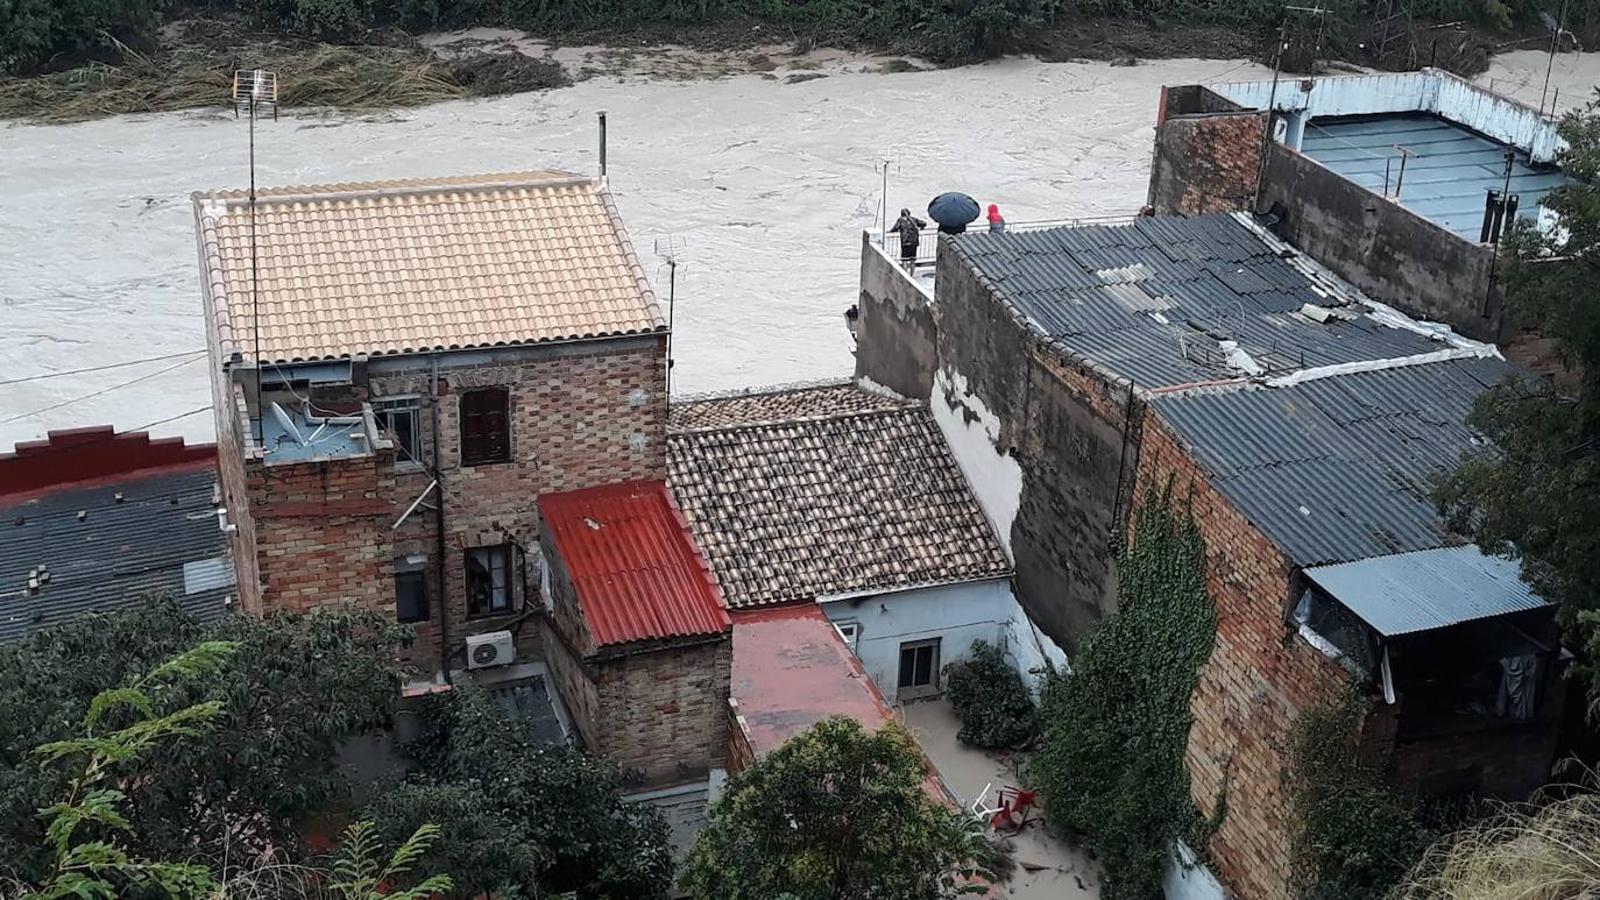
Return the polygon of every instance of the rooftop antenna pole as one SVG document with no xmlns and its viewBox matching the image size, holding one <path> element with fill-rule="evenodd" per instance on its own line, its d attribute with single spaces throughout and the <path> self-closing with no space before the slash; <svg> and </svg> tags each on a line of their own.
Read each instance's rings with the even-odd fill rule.
<svg viewBox="0 0 1600 900">
<path fill-rule="evenodd" d="M 1553 35 L 1547 62 L 1547 69 L 1541 94 L 1539 113 L 1542 117 L 1545 111 L 1545 101 L 1549 86 L 1555 56 L 1558 49 L 1560 38 L 1564 30 L 1564 26 L 1568 8 L 1568 0 L 1563 0 L 1560 10 L 1557 26 Z M 1554 114 L 1554 102 L 1552 104 L 1550 113 Z"/>
<path fill-rule="evenodd" d="M 261 429 L 262 403 L 262 364 L 260 343 L 258 258 L 256 217 L 257 195 L 255 161 L 255 128 L 258 111 L 268 107 L 276 121 L 278 106 L 277 73 L 260 69 L 250 70 L 236 70 L 233 77 L 231 97 L 236 119 L 244 108 L 248 117 L 248 144 L 249 176 L 248 209 L 250 238 L 253 354 L 257 431 Z"/>
<path fill-rule="evenodd" d="M 1273 58 L 1273 78 L 1264 124 L 1256 184 L 1251 212 L 1259 214 L 1268 151 L 1273 139 L 1273 128 L 1276 98 L 1281 71 L 1281 56 L 1287 41 L 1288 13 L 1290 7 L 1285 7 L 1285 12 L 1278 31 L 1277 42 Z"/>
<path fill-rule="evenodd" d="M 887 196 L 887 179 L 890 160 L 884 159 L 882 163 L 882 185 L 880 199 L 880 223 L 881 247 L 886 250 L 888 245 Z"/>
<path fill-rule="evenodd" d="M 656 255 L 664 258 L 669 271 L 669 289 L 667 351 L 666 386 L 667 401 L 670 406 L 670 391 L 672 370 L 674 365 L 674 359 L 672 354 L 675 314 L 675 297 L 676 271 L 678 267 L 676 240 L 669 236 L 666 240 L 666 252 L 662 253 L 662 240 L 658 238 L 656 242 Z"/>
<path fill-rule="evenodd" d="M 603 184 L 607 178 L 607 112 L 602 110 L 597 113 L 598 121 L 598 150 L 599 176 Z"/>
</svg>

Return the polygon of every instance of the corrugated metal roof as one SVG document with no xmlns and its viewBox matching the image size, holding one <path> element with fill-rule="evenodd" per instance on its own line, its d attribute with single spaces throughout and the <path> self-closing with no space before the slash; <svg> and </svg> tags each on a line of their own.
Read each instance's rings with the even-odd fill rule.
<svg viewBox="0 0 1600 900">
<path fill-rule="evenodd" d="M 649 480 L 540 496 L 539 508 L 559 554 L 575 586 L 581 610 L 596 647 L 641 641 L 723 633 L 731 626 L 712 577 L 663 482 Z"/>
<path fill-rule="evenodd" d="M 667 457 L 671 485 L 732 609 L 811 600 L 825 595 L 1004 577 L 1012 567 L 926 405 L 892 401 L 853 388 L 854 398 L 834 387 L 820 387 L 809 400 L 790 395 L 771 405 L 748 404 L 743 397 L 701 401 L 675 414 L 674 423 L 740 423 L 669 431 Z"/>
<path fill-rule="evenodd" d="M 1475 397 L 1511 372 L 1509 365 L 1494 359 L 1473 359 L 1341 375 L 1281 388 L 1250 387 L 1158 395 L 1150 401 L 1162 420 L 1210 473 L 1211 484 L 1299 566 L 1311 566 L 1439 547 L 1452 542 L 1431 501 L 1432 478 L 1456 464 L 1463 452 L 1482 444 L 1465 422 Z"/>
<path fill-rule="evenodd" d="M 169 596 L 199 621 L 215 621 L 225 614 L 232 583 L 231 567 L 225 576 L 215 570 L 227 558 L 226 535 L 220 530 L 212 502 L 215 466 L 190 464 L 171 471 L 146 472 L 133 477 L 34 495 L 25 500 L 0 500 L 0 642 L 8 642 L 89 612 L 105 612 L 132 606 L 151 596 Z M 189 584 L 185 576 L 195 562 L 210 570 L 207 578 Z M 30 592 L 29 573 L 44 566 L 49 580 Z"/>
<path fill-rule="evenodd" d="M 1404 553 L 1306 569 L 1306 576 L 1382 635 L 1392 636 L 1440 628 L 1468 621 L 1547 607 L 1521 578 L 1519 562 L 1486 554 L 1473 544 Z"/>
<path fill-rule="evenodd" d="M 1376 193 L 1393 195 L 1400 176 L 1403 146 L 1411 152 L 1400 187 L 1399 202 L 1414 212 L 1474 243 L 1480 237 L 1487 190 L 1506 190 L 1505 146 L 1444 119 L 1428 114 L 1394 114 L 1352 119 L 1314 119 L 1307 127 L 1300 151 L 1347 179 Z M 1544 196 L 1570 180 L 1553 166 L 1530 166 L 1520 150 L 1512 162 L 1509 190 L 1520 197 L 1519 217 L 1533 219 Z"/>
<path fill-rule="evenodd" d="M 1061 228 L 997 234 L 972 232 L 947 240 L 967 265 L 988 278 L 1002 297 L 1025 315 L 1035 330 L 1145 389 L 1235 378 L 1242 373 L 1228 365 L 1220 341 L 1233 340 L 1271 375 L 1333 364 L 1404 357 L 1439 350 L 1443 344 L 1415 331 L 1389 327 L 1364 315 L 1368 310 L 1354 290 L 1338 294 L 1313 279 L 1231 215 L 1191 218 L 1141 218 L 1128 225 Z M 1350 321 L 1317 322 L 1297 312 L 1305 304 L 1347 309 Z"/>
</svg>

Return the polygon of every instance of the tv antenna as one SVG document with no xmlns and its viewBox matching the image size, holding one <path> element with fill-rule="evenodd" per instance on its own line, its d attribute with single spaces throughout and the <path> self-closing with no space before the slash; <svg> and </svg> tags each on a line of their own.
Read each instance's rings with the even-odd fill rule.
<svg viewBox="0 0 1600 900">
<path fill-rule="evenodd" d="M 278 80 L 275 72 L 261 69 L 235 71 L 232 83 L 231 100 L 236 118 L 245 113 L 248 119 L 249 172 L 248 213 L 250 241 L 252 324 L 254 347 L 255 386 L 258 432 L 261 426 L 262 368 L 259 311 L 259 285 L 256 212 L 257 196 L 255 157 L 255 125 L 260 112 L 270 110 L 275 122 L 278 114 Z"/>
<path fill-rule="evenodd" d="M 887 190 L 889 172 L 892 165 L 897 174 L 900 170 L 900 164 L 894 154 L 885 154 L 884 158 L 877 162 L 874 167 L 881 174 L 881 185 L 879 219 L 879 225 L 881 245 L 886 250 L 888 246 L 888 237 L 890 224 L 887 218 L 888 211 Z"/>
<path fill-rule="evenodd" d="M 675 292 L 677 271 L 680 264 L 680 255 L 685 245 L 683 238 L 671 235 L 656 238 L 654 245 L 655 254 L 668 269 L 668 280 L 669 286 L 666 385 L 665 393 L 669 406 L 671 379 L 674 360 L 672 352 L 675 314 Z"/>
</svg>

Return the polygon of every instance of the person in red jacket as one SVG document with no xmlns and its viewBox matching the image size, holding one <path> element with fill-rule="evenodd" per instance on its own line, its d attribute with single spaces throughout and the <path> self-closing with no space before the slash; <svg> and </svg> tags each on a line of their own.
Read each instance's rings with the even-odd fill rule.
<svg viewBox="0 0 1600 900">
<path fill-rule="evenodd" d="M 987 211 L 987 219 L 989 226 L 989 232 L 992 234 L 1002 233 L 1006 231 L 1006 223 L 998 208 L 997 204 L 989 204 Z"/>
</svg>

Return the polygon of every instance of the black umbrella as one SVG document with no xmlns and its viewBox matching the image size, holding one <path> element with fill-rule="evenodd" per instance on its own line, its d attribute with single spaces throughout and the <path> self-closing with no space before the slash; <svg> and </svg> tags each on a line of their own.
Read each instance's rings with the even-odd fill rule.
<svg viewBox="0 0 1600 900">
<path fill-rule="evenodd" d="M 980 207 L 977 201 L 968 195 L 957 192 L 948 192 L 939 195 L 930 202 L 927 209 L 929 216 L 942 227 L 953 229 L 961 229 L 978 218 L 980 214 Z"/>
</svg>

